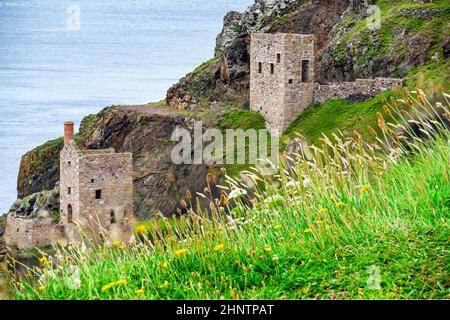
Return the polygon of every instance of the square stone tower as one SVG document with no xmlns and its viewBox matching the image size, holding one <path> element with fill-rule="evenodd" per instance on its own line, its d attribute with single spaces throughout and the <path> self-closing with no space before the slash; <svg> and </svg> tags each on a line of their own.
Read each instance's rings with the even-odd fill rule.
<svg viewBox="0 0 450 320">
<path fill-rule="evenodd" d="M 131 233 L 130 227 L 127 221 L 133 216 L 133 191 L 132 168 L 132 153 L 115 153 L 113 149 L 91 150 L 81 150 L 76 146 L 72 122 L 66 122 L 64 130 L 64 147 L 60 155 L 60 193 L 61 221 L 64 227 L 65 238 L 69 243 L 81 241 L 80 228 L 87 237 L 94 238 L 102 229 L 110 240 L 120 240 L 127 241 Z"/>
<path fill-rule="evenodd" d="M 250 52 L 250 109 L 261 113 L 266 120 L 267 129 L 273 134 L 281 135 L 298 116 L 313 102 L 314 88 L 314 35 L 287 34 L 283 33 L 273 34 L 265 34 L 253 33 L 251 37 Z"/>
</svg>

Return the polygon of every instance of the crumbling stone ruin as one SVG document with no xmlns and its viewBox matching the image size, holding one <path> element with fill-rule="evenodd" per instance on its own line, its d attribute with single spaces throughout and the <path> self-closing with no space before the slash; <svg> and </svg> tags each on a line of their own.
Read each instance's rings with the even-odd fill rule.
<svg viewBox="0 0 450 320">
<path fill-rule="evenodd" d="M 119 240 L 127 242 L 131 239 L 132 231 L 129 223 L 133 218 L 132 153 L 115 153 L 114 149 L 80 150 L 74 140 L 73 122 L 66 122 L 64 128 L 64 147 L 60 154 L 60 182 L 59 191 L 60 213 L 59 221 L 43 213 L 46 210 L 37 210 L 36 214 L 23 215 L 13 214 L 8 214 L 4 235 L 4 240 L 7 245 L 23 248 L 41 247 L 57 243 L 76 243 L 81 241 L 83 237 L 94 239 L 101 234 L 111 241 Z"/>
<path fill-rule="evenodd" d="M 250 52 L 250 109 L 261 113 L 266 120 L 266 128 L 273 134 L 282 134 L 300 114 L 314 102 L 323 103 L 331 99 L 348 99 L 354 101 L 360 101 L 374 96 L 384 91 L 402 85 L 402 79 L 385 78 L 367 79 L 359 79 L 354 82 L 347 82 L 325 85 L 315 84 L 314 73 L 314 35 L 307 35 L 283 33 L 270 34 L 252 33 L 251 37 Z"/>
<path fill-rule="evenodd" d="M 77 226 L 81 227 L 86 234 L 96 235 L 102 230 L 106 231 L 111 238 L 120 238 L 121 234 L 129 228 L 127 221 L 133 216 L 132 153 L 115 153 L 113 149 L 87 150 L 83 151 L 79 150 L 73 138 L 73 123 L 66 122 L 64 132 L 64 147 L 61 152 L 60 163 L 60 195 L 61 221 L 64 226 L 65 238 L 70 242 L 76 242 L 80 240 L 80 233 Z"/>
</svg>

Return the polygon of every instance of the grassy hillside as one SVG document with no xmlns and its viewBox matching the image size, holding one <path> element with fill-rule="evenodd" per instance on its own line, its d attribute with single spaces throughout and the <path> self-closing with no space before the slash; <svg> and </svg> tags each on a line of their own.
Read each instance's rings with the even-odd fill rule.
<svg viewBox="0 0 450 320">
<path fill-rule="evenodd" d="M 410 127 L 387 125 L 379 115 L 381 134 L 392 137 L 397 143 L 383 145 L 381 138 L 377 146 L 387 149 L 387 155 L 380 154 L 357 137 L 345 139 L 337 144 L 325 139 L 321 148 L 312 148 L 313 156 L 308 162 L 299 158 L 294 167 L 281 171 L 275 182 L 263 181 L 256 171 L 247 175 L 265 188 L 250 193 L 249 188 L 231 179 L 230 188 L 218 199 L 211 202 L 212 218 L 201 212 L 190 212 L 176 224 L 160 221 L 164 228 L 155 225 L 151 228 L 140 227 L 136 232 L 139 239 L 151 238 L 128 245 L 119 242 L 97 246 L 86 245 L 60 248 L 54 257 L 42 256 L 40 269 L 30 271 L 29 277 L 14 280 L 14 296 L 19 299 L 257 299 L 300 299 L 307 298 L 330 299 L 397 299 L 404 298 L 437 299 L 447 298 L 450 284 L 448 263 L 449 222 L 450 212 L 449 131 L 437 114 L 450 115 L 447 94 L 444 104 L 430 104 L 420 92 L 410 97 L 414 104 L 409 108 L 423 116 L 409 124 L 419 125 L 429 140 L 409 139 L 396 133 L 404 130 L 413 136 L 414 132 Z M 391 112 L 398 112 L 403 102 L 397 101 L 398 105 L 386 104 Z M 242 201 L 245 194 L 251 195 L 251 201 Z M 230 215 L 225 214 L 225 206 L 231 211 Z"/>
</svg>

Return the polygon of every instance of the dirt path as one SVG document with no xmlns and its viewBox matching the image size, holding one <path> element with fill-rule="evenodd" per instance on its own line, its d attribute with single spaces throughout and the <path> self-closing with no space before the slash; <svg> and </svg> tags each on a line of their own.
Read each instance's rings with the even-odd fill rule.
<svg viewBox="0 0 450 320">
<path fill-rule="evenodd" d="M 175 109 L 167 107 L 168 106 L 150 105 L 131 105 L 123 108 L 123 110 L 130 112 L 134 112 L 141 113 L 148 115 L 157 115 L 170 116 L 175 117 L 183 115 L 183 113 Z"/>
</svg>

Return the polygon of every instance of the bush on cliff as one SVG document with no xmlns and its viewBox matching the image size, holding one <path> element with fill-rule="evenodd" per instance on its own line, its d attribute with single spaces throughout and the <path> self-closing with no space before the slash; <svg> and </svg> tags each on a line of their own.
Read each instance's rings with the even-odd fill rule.
<svg viewBox="0 0 450 320">
<path fill-rule="evenodd" d="M 12 279 L 15 297 L 19 299 L 292 299 L 312 298 L 325 299 L 401 298 L 440 299 L 447 298 L 449 284 L 447 254 L 449 231 L 448 219 L 450 213 L 449 130 L 445 123 L 450 115 L 447 95 L 443 96 L 444 103 L 432 104 L 420 91 L 393 103 L 386 103 L 386 113 L 398 113 L 399 123 L 395 125 L 386 121 L 382 113 L 376 114 L 380 130 L 376 144 L 367 144 L 358 133 L 347 139 L 339 136 L 335 143 L 324 137 L 320 148 L 311 145 L 308 158 L 287 159 L 278 176 L 268 182 L 255 171 L 247 172 L 250 181 L 254 181 L 254 189 L 230 179 L 230 190 L 225 190 L 220 199 L 211 199 L 212 216 L 205 212 L 188 212 L 176 225 L 162 220 L 151 228 L 140 226 L 136 233 L 154 240 L 127 244 L 118 242 L 95 246 L 89 242 L 82 245 L 58 248 L 55 256 L 43 255 L 40 269 L 30 269 L 27 277 Z M 164 238 L 160 228 L 164 224 Z M 419 139 L 418 133 L 428 139 Z M 225 206 L 231 213 L 225 215 Z"/>
</svg>

